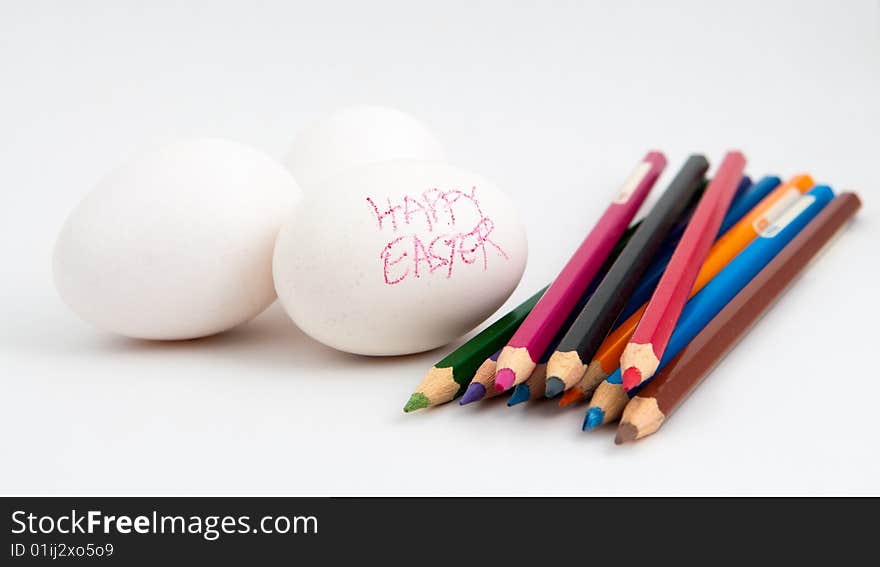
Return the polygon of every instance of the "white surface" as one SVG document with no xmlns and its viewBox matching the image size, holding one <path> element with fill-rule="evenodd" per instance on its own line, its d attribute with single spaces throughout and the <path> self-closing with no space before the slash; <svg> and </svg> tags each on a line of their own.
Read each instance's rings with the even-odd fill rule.
<svg viewBox="0 0 880 567">
<path fill-rule="evenodd" d="M 380 494 L 391 493 L 879 493 L 880 481 L 876 410 L 880 387 L 875 370 L 860 371 L 860 358 L 877 350 L 868 326 L 876 308 L 880 123 L 880 17 L 877 2 L 484 3 L 335 3 L 4 2 L 0 11 L 0 185 L 3 189 L 0 367 L 3 401 L 0 417 L 3 492 Z M 449 148 L 450 161 L 488 176 L 511 194 L 529 229 L 531 262 L 508 308 L 551 279 L 646 148 L 666 150 L 673 171 L 690 151 L 705 151 L 714 162 L 732 145 L 747 153 L 751 174 L 809 172 L 839 188 L 857 188 L 866 203 L 857 220 L 720 366 L 659 434 L 630 447 L 614 447 L 612 428 L 589 435 L 579 431 L 583 410 L 558 411 L 549 403 L 511 409 L 495 404 L 403 415 L 401 409 L 424 370 L 448 350 L 397 359 L 368 359 L 337 353 L 316 344 L 292 326 L 277 306 L 240 330 L 209 339 L 170 345 L 135 342 L 95 332 L 64 308 L 51 286 L 50 248 L 66 214 L 108 169 L 145 148 L 183 136 L 211 135 L 234 139 L 282 157 L 296 132 L 332 108 L 357 102 L 393 105 L 422 118 Z"/>
<path fill-rule="evenodd" d="M 295 175 L 299 184 L 309 190 L 350 167 L 397 159 L 444 161 L 446 156 L 443 146 L 427 126 L 415 117 L 392 108 L 370 105 L 354 105 L 339 109 L 313 123 L 296 136 L 293 146 L 283 161 Z"/>
<path fill-rule="evenodd" d="M 351 167 L 317 188 L 300 203 L 278 233 L 273 260 L 274 283 L 284 309 L 301 330 L 322 343 L 342 351 L 368 355 L 404 355 L 442 347 L 472 330 L 507 300 L 521 279 L 527 260 L 527 240 L 521 218 L 509 197 L 483 176 L 445 163 L 396 160 Z"/>
<path fill-rule="evenodd" d="M 148 152 L 114 170 L 70 213 L 53 252 L 53 275 L 59 294 L 75 312 L 101 329 L 140 339 L 194 339 L 225 331 L 250 320 L 265 310 L 276 298 L 272 275 L 272 254 L 277 233 L 301 196 L 299 188 L 287 169 L 263 153 L 234 142 L 217 139 L 185 139 Z"/>
</svg>

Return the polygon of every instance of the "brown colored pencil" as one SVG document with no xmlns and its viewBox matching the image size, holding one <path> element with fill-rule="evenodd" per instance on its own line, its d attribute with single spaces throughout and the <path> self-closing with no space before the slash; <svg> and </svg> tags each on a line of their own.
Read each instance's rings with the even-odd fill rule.
<svg viewBox="0 0 880 567">
<path fill-rule="evenodd" d="M 615 441 L 619 444 L 641 438 L 656 432 L 670 415 L 701 382 L 716 364 L 723 358 L 774 303 L 794 280 L 824 248 L 861 206 L 859 198 L 854 193 L 843 193 L 834 199 L 744 288 L 724 308 L 693 340 L 685 349 L 632 399 L 625 408 Z"/>
</svg>

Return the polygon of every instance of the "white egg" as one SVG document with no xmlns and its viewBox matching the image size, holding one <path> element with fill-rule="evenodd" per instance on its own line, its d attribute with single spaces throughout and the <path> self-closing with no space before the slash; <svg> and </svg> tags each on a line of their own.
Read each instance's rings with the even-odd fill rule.
<svg viewBox="0 0 880 567">
<path fill-rule="evenodd" d="M 300 185 L 307 192 L 320 183 L 350 167 L 395 159 L 409 159 L 433 161 L 445 161 L 445 151 L 429 129 L 418 119 L 395 109 L 377 106 L 358 105 L 342 109 L 319 121 L 299 135 L 285 161 Z"/>
<path fill-rule="evenodd" d="M 126 164 L 106 177 L 70 214 L 58 238 L 54 252 L 54 278 L 62 299 L 83 319 L 103 329 L 132 337 L 150 339 L 190 339 L 217 333 L 247 321 L 265 309 L 275 299 L 271 268 L 272 250 L 279 227 L 300 198 L 300 190 L 288 170 L 259 151 L 225 140 L 198 139 L 177 142 Z"/>
<path fill-rule="evenodd" d="M 392 161 L 352 168 L 306 196 L 278 234 L 273 261 L 275 284 L 281 303 L 294 322 L 312 338 L 340 350 L 365 355 L 401 355 L 437 348 L 468 332 L 496 310 L 516 287 L 526 264 L 527 246 L 524 229 L 512 203 L 500 190 L 478 175 L 438 162 Z"/>
</svg>

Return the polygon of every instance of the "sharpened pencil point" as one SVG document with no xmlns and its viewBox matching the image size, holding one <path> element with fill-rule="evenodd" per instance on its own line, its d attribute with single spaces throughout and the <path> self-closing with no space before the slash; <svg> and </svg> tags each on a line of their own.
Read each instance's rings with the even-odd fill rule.
<svg viewBox="0 0 880 567">
<path fill-rule="evenodd" d="M 417 392 L 412 394 L 409 400 L 402 410 L 407 413 L 421 409 L 426 408 L 430 405 L 430 401 L 427 396 L 420 392 Z"/>
<path fill-rule="evenodd" d="M 587 410 L 582 429 L 584 431 L 590 431 L 602 425 L 605 418 L 605 414 L 603 410 L 597 407 L 592 407 Z"/>
<path fill-rule="evenodd" d="M 546 379 L 545 393 L 545 397 L 549 399 L 555 397 L 563 392 L 565 388 L 564 382 L 559 378 L 555 376 L 551 376 Z"/>
<path fill-rule="evenodd" d="M 511 396 L 507 402 L 507 406 L 510 407 L 529 400 L 531 395 L 530 388 L 527 384 L 523 383 L 516 386 Z"/>
<path fill-rule="evenodd" d="M 512 387 L 516 378 L 514 371 L 509 368 L 501 368 L 496 373 L 494 387 L 497 392 L 504 392 Z"/>
<path fill-rule="evenodd" d="M 624 369 L 622 376 L 622 382 L 625 390 L 629 391 L 640 385 L 642 381 L 642 375 L 638 368 L 632 366 Z"/>
<path fill-rule="evenodd" d="M 614 442 L 618 445 L 638 439 L 638 431 L 636 427 L 629 423 L 621 423 L 618 428 Z"/>
<path fill-rule="evenodd" d="M 564 392 L 559 402 L 559 407 L 564 407 L 576 402 L 577 402 L 584 398 L 581 392 L 577 387 L 575 387 Z"/>
<path fill-rule="evenodd" d="M 481 400 L 486 395 L 486 389 L 482 384 L 476 383 L 471 383 L 460 400 L 460 405 L 464 405 Z"/>
</svg>

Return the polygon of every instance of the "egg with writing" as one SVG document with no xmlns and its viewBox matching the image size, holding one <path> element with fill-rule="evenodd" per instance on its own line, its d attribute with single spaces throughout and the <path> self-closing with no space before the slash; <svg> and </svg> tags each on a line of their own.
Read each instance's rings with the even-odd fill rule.
<svg viewBox="0 0 880 567">
<path fill-rule="evenodd" d="M 55 284 L 63 300 L 82 318 L 100 328 L 128 336 L 147 339 L 190 339 L 221 332 L 251 319 L 275 300 L 271 263 L 275 238 L 284 219 L 290 214 L 301 195 L 296 182 L 284 166 L 258 151 L 226 140 L 198 139 L 177 142 L 133 160 L 107 176 L 70 214 L 57 239 L 53 261 Z"/>
<path fill-rule="evenodd" d="M 444 148 L 425 124 L 413 116 L 395 109 L 381 106 L 356 105 L 341 109 L 318 121 L 299 135 L 288 155 L 285 162 L 301 186 L 308 191 L 322 182 L 350 167 L 397 159 L 409 159 L 433 161 L 442 161 L 446 158 Z"/>
<path fill-rule="evenodd" d="M 287 313 L 303 331 L 320 342 L 346 352 L 369 355 L 401 355 L 438 348 L 471 330 L 496 310 L 509 296 L 522 276 L 528 254 L 524 228 L 510 199 L 482 176 L 443 163 L 398 160 L 351 168 L 307 195 L 280 231 L 275 247 L 273 265 L 276 290 Z"/>
</svg>

